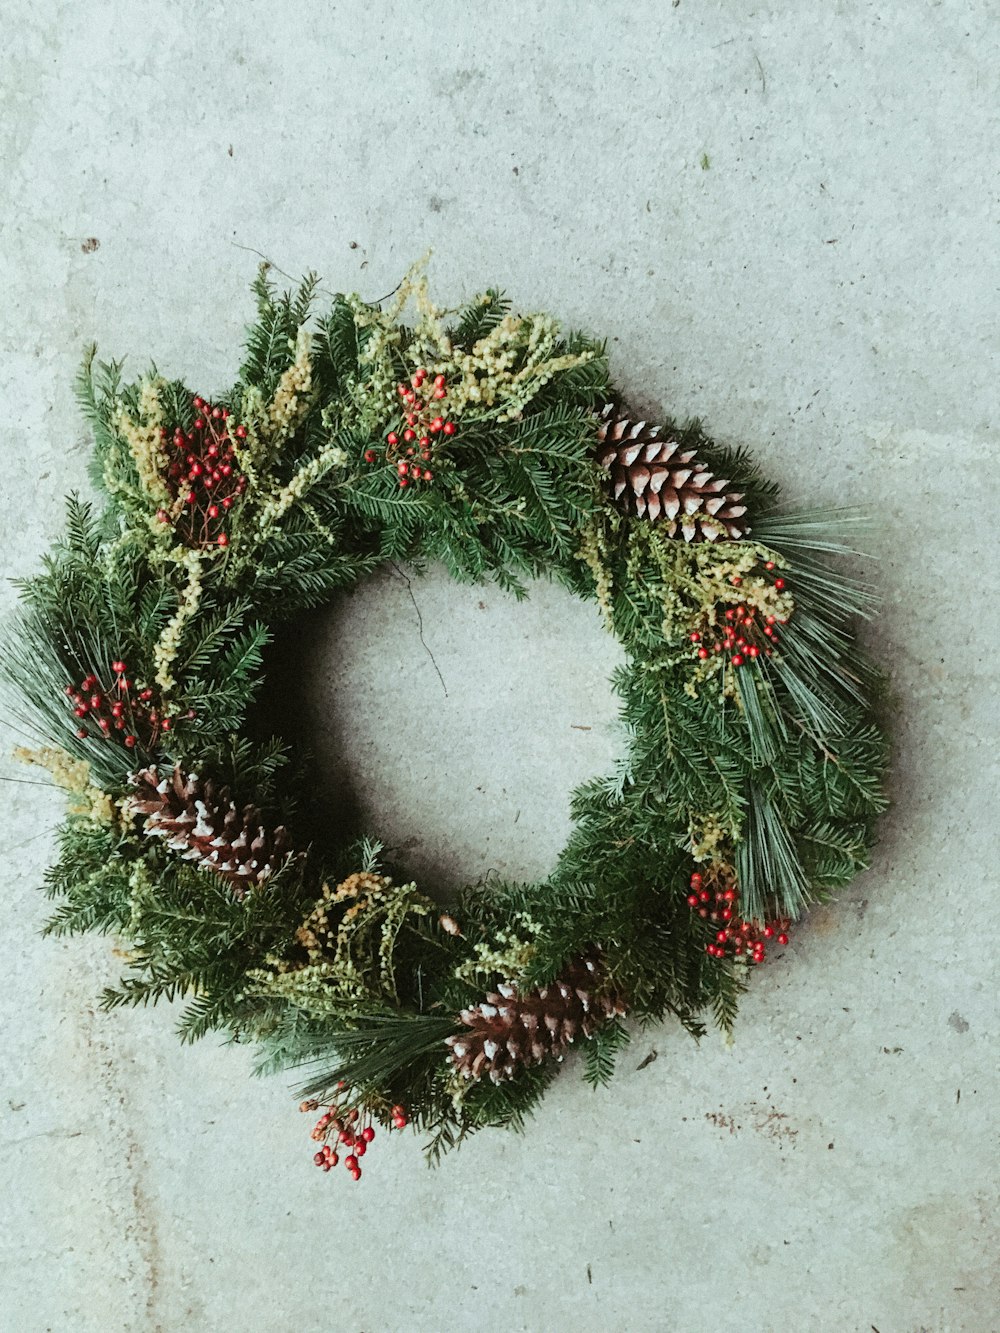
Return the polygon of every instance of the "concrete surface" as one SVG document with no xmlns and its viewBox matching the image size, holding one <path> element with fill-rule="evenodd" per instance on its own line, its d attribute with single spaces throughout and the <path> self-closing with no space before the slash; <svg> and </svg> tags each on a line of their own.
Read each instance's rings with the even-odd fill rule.
<svg viewBox="0 0 1000 1333">
<path fill-rule="evenodd" d="M 796 499 L 865 500 L 880 522 L 872 540 L 886 606 L 872 637 L 898 688 L 896 799 L 872 873 L 809 926 L 753 990 L 731 1049 L 712 1036 L 699 1049 L 672 1028 L 640 1037 L 609 1092 L 562 1078 L 527 1138 L 485 1135 L 429 1174 L 414 1143 L 382 1144 L 359 1186 L 314 1172 L 305 1128 L 280 1081 L 248 1083 L 246 1054 L 210 1043 L 179 1049 L 168 1012 L 101 1015 L 93 999 L 116 967 L 109 942 L 39 940 L 45 905 L 35 888 L 50 857 L 59 801 L 39 786 L 4 785 L 1 1330 L 5 1333 L 215 1330 L 579 1331 L 903 1333 L 995 1330 L 995 950 L 997 710 L 990 689 L 997 646 L 996 533 L 998 27 L 993 3 L 661 3 L 213 5 L 6 0 L 2 62 L 3 540 L 7 573 L 29 573 L 61 525 L 62 490 L 84 483 L 86 441 L 70 388 L 84 342 L 158 364 L 208 391 L 232 371 L 258 250 L 291 274 L 316 265 L 332 287 L 382 294 L 428 245 L 439 291 L 460 297 L 488 280 L 609 337 L 615 373 L 643 406 L 700 414 L 716 436 L 750 445 Z M 364 797 L 420 866 L 447 877 L 544 869 L 563 835 L 569 785 L 605 764 L 616 740 L 604 675 L 613 653 L 589 612 L 548 588 L 534 607 L 432 581 L 413 588 L 448 697 L 423 648 L 406 586 L 391 572 L 358 604 L 329 613 L 305 646 L 325 765 L 346 753 Z M 410 701 L 401 726 L 391 691 L 403 685 Z"/>
</svg>

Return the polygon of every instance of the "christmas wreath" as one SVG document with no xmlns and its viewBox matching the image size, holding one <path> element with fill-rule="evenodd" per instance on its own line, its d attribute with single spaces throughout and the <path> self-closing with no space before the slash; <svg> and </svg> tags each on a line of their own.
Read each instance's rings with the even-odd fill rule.
<svg viewBox="0 0 1000 1333">
<path fill-rule="evenodd" d="M 494 289 L 454 312 L 432 304 L 421 265 L 383 302 L 339 295 L 315 318 L 316 281 L 278 292 L 263 267 L 255 286 L 257 307 L 236 384 L 208 400 L 153 370 L 128 384 L 119 365 L 85 360 L 77 388 L 95 439 L 92 478 L 101 506 L 69 499 L 67 533 L 30 580 L 3 661 L 23 722 L 44 744 L 21 757 L 44 766 L 72 795 L 46 888 L 57 901 L 49 932 L 103 931 L 123 939 L 128 972 L 104 997 L 106 1007 L 184 997 L 178 1028 L 187 1041 L 216 1029 L 258 1048 L 261 1071 L 297 1069 L 303 1111 L 318 1111 L 316 1164 L 329 1171 L 341 1158 L 355 1179 L 376 1128 L 420 1127 L 432 1157 L 481 1126 L 520 1125 L 576 1042 L 588 1081 L 607 1081 L 628 1029 L 672 1015 L 697 1037 L 706 1014 L 727 1029 L 750 977 L 801 916 L 864 867 L 882 797 L 887 748 L 874 710 L 881 678 L 858 649 L 851 625 L 872 608 L 870 592 L 831 558 L 844 551 L 844 513 L 787 514 L 746 453 L 713 445 L 696 424 L 651 426 L 628 415 L 610 390 L 604 346 L 541 315 L 517 315 Z M 258 703 L 269 641 L 291 615 L 319 606 L 389 561 L 440 562 L 460 581 L 491 579 L 520 596 L 527 578 L 548 575 L 594 603 L 627 655 L 614 680 L 629 741 L 615 771 L 573 793 L 574 830 L 550 876 L 540 883 L 477 883 L 445 904 L 407 879 L 363 829 L 336 840 L 311 818 L 309 764 L 269 731 Z"/>
</svg>

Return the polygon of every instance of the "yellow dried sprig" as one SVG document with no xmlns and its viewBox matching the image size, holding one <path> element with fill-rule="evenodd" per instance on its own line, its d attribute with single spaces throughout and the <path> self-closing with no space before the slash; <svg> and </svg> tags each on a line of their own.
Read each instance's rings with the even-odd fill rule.
<svg viewBox="0 0 1000 1333">
<path fill-rule="evenodd" d="M 296 503 L 301 501 L 309 491 L 331 468 L 344 466 L 348 460 L 347 452 L 338 444 L 329 443 L 316 456 L 304 464 L 285 485 L 278 489 L 262 504 L 257 521 L 258 530 L 264 536 Z"/>
<path fill-rule="evenodd" d="M 70 814 L 84 815 L 103 823 L 112 823 L 115 817 L 115 806 L 110 796 L 93 782 L 89 763 L 85 760 L 75 759 L 60 747 L 42 747 L 33 750 L 26 747 L 16 747 L 13 752 L 14 757 L 20 762 L 42 768 L 49 772 L 55 784 L 63 789 L 73 797 L 68 806 Z"/>
<path fill-rule="evenodd" d="M 186 626 L 196 613 L 202 597 L 202 561 L 205 557 L 202 552 L 183 548 L 176 548 L 171 557 L 187 572 L 186 584 L 180 596 L 178 609 L 164 629 L 154 649 L 155 681 L 165 696 L 170 694 L 177 684 L 172 670 Z"/>
<path fill-rule="evenodd" d="M 160 377 L 145 377 L 140 384 L 138 420 L 133 419 L 124 407 L 119 406 L 113 417 L 113 425 L 118 434 L 127 444 L 135 466 L 141 488 L 157 507 L 168 506 L 171 500 L 165 479 L 169 463 L 161 434 L 165 419 L 161 393 L 165 382 Z"/>
<path fill-rule="evenodd" d="M 311 332 L 303 326 L 299 328 L 293 347 L 295 360 L 281 375 L 272 400 L 267 409 L 267 422 L 272 441 L 280 441 L 290 436 L 309 410 L 311 403 L 312 375 L 311 350 Z"/>
</svg>

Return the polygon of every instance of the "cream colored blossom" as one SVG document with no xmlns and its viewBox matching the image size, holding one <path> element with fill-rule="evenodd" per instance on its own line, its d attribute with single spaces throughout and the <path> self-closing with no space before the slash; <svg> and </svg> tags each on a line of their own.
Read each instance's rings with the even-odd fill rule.
<svg viewBox="0 0 1000 1333">
<path fill-rule="evenodd" d="M 181 594 L 177 611 L 164 629 L 154 649 L 155 680 L 165 696 L 177 686 L 172 670 L 186 626 L 196 613 L 202 597 L 202 553 L 194 550 L 180 550 L 175 553 L 176 561 L 187 573 L 187 582 Z"/>
<path fill-rule="evenodd" d="M 12 753 L 19 762 L 47 769 L 55 784 L 69 793 L 73 798 L 68 807 L 71 814 L 85 815 L 103 823 L 111 823 L 115 816 L 115 807 L 111 797 L 92 781 L 89 762 L 74 758 L 60 747 L 44 747 L 34 750 L 17 746 Z"/>
</svg>

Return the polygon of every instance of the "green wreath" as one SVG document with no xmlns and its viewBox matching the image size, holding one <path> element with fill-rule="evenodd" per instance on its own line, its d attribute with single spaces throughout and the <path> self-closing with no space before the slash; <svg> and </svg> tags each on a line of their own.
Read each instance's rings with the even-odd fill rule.
<svg viewBox="0 0 1000 1333">
<path fill-rule="evenodd" d="M 873 706 L 882 682 L 857 648 L 851 622 L 871 609 L 871 593 L 827 559 L 843 549 L 843 513 L 786 514 L 746 454 L 714 446 L 696 424 L 658 428 L 627 418 L 610 394 L 604 346 L 541 315 L 517 316 L 493 289 L 457 312 L 432 305 L 421 265 L 381 304 L 341 295 L 314 321 L 315 280 L 286 295 L 273 289 L 264 266 L 256 283 L 257 310 L 236 384 L 210 401 L 153 372 L 124 384 L 120 365 L 84 363 L 78 394 L 95 436 L 92 483 L 105 499 L 100 510 L 71 498 L 67 534 L 23 588 L 24 609 L 6 645 L 5 670 L 22 700 L 21 718 L 48 747 L 21 756 L 44 766 L 73 794 L 46 889 L 58 902 L 49 932 L 99 931 L 125 938 L 129 971 L 104 997 L 106 1007 L 185 997 L 178 1028 L 187 1041 L 216 1029 L 258 1046 L 261 1070 L 300 1070 L 304 1110 L 318 1110 L 316 1163 L 328 1171 L 342 1155 L 355 1179 L 377 1125 L 426 1131 L 432 1158 L 476 1128 L 520 1124 L 576 1040 L 588 1081 L 605 1082 L 628 1035 L 623 1018 L 645 1025 L 672 1015 L 697 1037 L 706 1013 L 728 1029 L 750 975 L 811 904 L 822 901 L 864 867 L 882 797 L 887 748 Z M 547 575 L 594 602 L 628 658 L 613 680 L 630 740 L 614 773 L 573 793 L 574 832 L 546 881 L 472 885 L 443 908 L 385 860 L 377 841 L 304 839 L 311 775 L 264 726 L 257 703 L 269 638 L 289 615 L 321 605 L 388 561 L 439 562 L 459 581 L 493 580 L 520 597 L 525 579 Z"/>
</svg>

